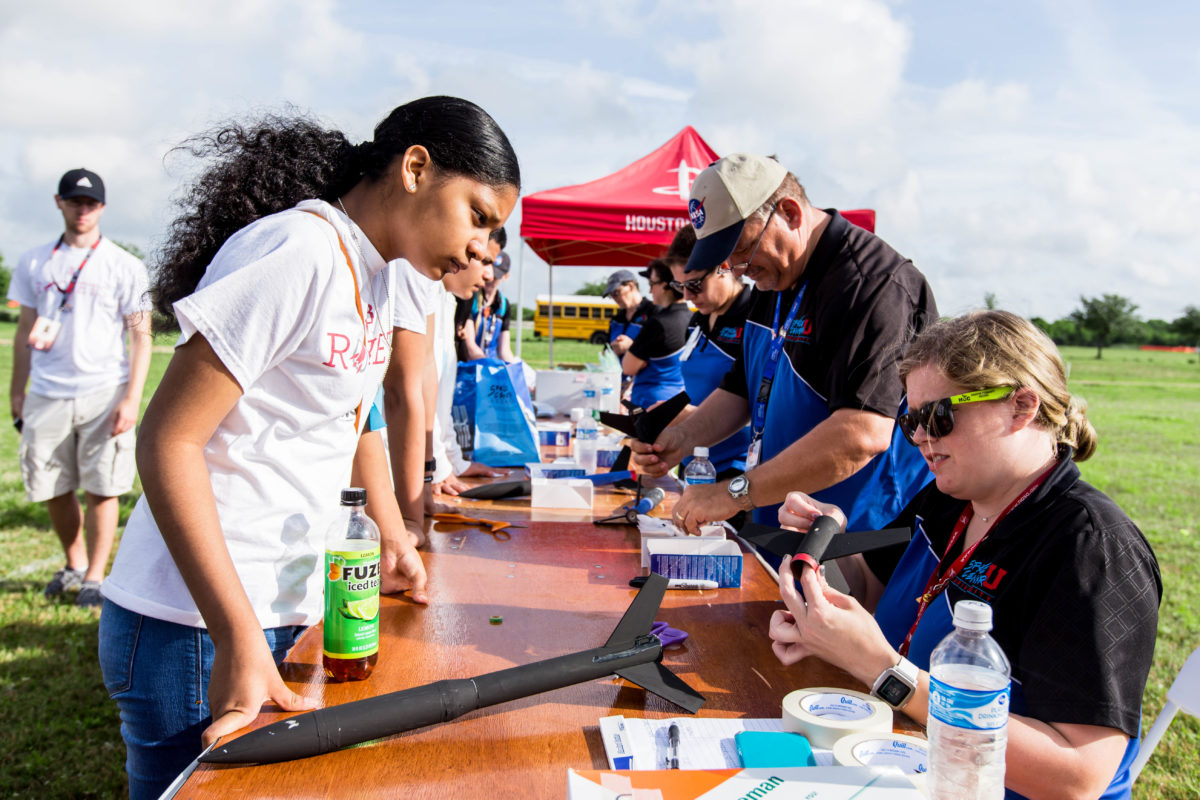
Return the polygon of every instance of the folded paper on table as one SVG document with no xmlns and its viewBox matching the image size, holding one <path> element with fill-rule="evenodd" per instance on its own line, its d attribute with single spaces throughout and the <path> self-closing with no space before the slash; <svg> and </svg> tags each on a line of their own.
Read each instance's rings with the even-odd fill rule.
<svg viewBox="0 0 1200 800">
<path fill-rule="evenodd" d="M 896 768 L 837 767 L 812 767 L 698 770 L 613 771 L 597 770 L 568 770 L 568 800 L 638 800 L 656 798 L 667 800 L 740 800 L 749 797 L 768 797 L 774 800 L 922 800 L 924 796 Z"/>
<path fill-rule="evenodd" d="M 594 485 L 590 480 L 582 478 L 555 479 L 531 478 L 531 507 L 548 509 L 592 510 Z"/>
</svg>

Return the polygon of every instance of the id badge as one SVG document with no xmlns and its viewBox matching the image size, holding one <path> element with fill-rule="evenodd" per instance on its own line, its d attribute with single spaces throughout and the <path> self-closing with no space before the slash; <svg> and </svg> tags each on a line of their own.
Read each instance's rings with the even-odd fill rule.
<svg viewBox="0 0 1200 800">
<path fill-rule="evenodd" d="M 28 346 L 33 349 L 43 351 L 50 349 L 62 327 L 62 321 L 46 317 L 38 315 L 28 337 Z"/>
<path fill-rule="evenodd" d="M 755 438 L 751 443 L 748 450 L 745 462 L 746 464 L 745 471 L 749 471 L 755 468 L 759 463 L 761 456 L 761 438 Z"/>
</svg>

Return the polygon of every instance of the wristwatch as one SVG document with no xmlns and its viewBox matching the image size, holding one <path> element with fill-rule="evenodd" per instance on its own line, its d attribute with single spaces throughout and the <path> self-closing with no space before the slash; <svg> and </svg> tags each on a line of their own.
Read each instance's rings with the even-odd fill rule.
<svg viewBox="0 0 1200 800">
<path fill-rule="evenodd" d="M 874 681 L 870 694 L 886 702 L 893 708 L 899 710 L 905 705 L 917 688 L 919 670 L 914 664 L 902 656 L 897 665 L 888 668 Z"/>
<path fill-rule="evenodd" d="M 727 486 L 727 490 L 730 496 L 738 507 L 745 511 L 753 510 L 754 505 L 750 497 L 750 486 L 749 481 L 746 475 L 742 474 L 734 477 L 729 482 Z"/>
</svg>

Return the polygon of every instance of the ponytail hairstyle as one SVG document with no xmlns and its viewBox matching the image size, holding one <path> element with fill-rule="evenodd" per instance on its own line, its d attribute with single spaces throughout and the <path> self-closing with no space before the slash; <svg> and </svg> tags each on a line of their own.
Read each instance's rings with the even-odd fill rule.
<svg viewBox="0 0 1200 800">
<path fill-rule="evenodd" d="M 916 337 L 902 361 L 899 370 L 902 381 L 918 367 L 929 366 L 940 372 L 952 383 L 968 391 L 1004 386 L 1029 388 L 1039 397 L 1039 407 L 1034 424 L 1053 433 L 1058 446 L 1070 447 L 1075 462 L 1085 461 L 1096 450 L 1097 434 L 1086 416 L 1086 403 L 1068 391 L 1063 363 L 1055 345 L 1041 330 L 1025 319 L 1006 311 L 977 311 L 935 323 Z"/>
<path fill-rule="evenodd" d="M 514 150 L 495 120 L 476 104 L 455 97 L 437 96 L 419 99 L 396 108 L 375 128 L 373 140 L 352 146 L 341 131 L 325 129 L 307 117 L 270 115 L 252 122 L 231 122 L 186 140 L 174 150 L 210 162 L 176 202 L 180 212 L 171 225 L 157 265 L 151 292 L 155 308 L 173 323 L 173 303 L 192 293 L 219 249 L 232 234 L 261 218 L 295 206 L 302 200 L 316 198 L 332 202 L 363 180 L 379 181 L 393 162 L 415 144 L 426 147 L 437 174 L 466 177 L 495 188 L 520 186 L 519 166 Z"/>
</svg>

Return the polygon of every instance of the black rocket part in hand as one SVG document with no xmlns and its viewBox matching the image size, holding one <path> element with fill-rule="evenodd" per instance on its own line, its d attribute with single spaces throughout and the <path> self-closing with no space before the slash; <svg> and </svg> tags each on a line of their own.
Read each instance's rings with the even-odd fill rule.
<svg viewBox="0 0 1200 800">
<path fill-rule="evenodd" d="M 519 480 L 503 481 L 479 485 L 463 491 L 458 496 L 471 499 L 500 499 L 527 496 L 531 494 L 531 482 L 528 478 Z"/>
<path fill-rule="evenodd" d="M 689 403 L 689 398 L 686 392 L 681 392 L 648 411 L 636 407 L 628 414 L 619 414 L 603 411 L 599 412 L 599 420 L 604 424 L 644 443 L 652 444 L 663 430 L 670 424 Z"/>
<path fill-rule="evenodd" d="M 454 719 L 478 709 L 615 674 L 695 714 L 705 699 L 661 664 L 662 643 L 650 630 L 669 582 L 663 576 L 651 574 L 604 646 L 471 678 L 443 680 L 426 685 L 301 714 L 277 722 L 217 746 L 199 759 L 207 763 L 272 763 L 307 757 Z"/>
<path fill-rule="evenodd" d="M 850 555 L 908 542 L 913 534 L 909 528 L 897 528 L 849 533 L 837 533 L 839 526 L 831 517 L 824 516 L 817 519 L 807 534 L 751 522 L 744 525 L 738 533 L 745 540 L 758 547 L 781 557 L 794 556 L 801 560 L 811 559 L 818 563 Z"/>
</svg>

